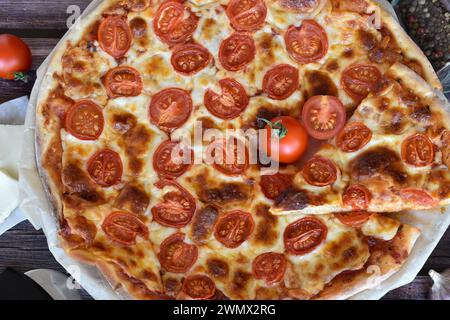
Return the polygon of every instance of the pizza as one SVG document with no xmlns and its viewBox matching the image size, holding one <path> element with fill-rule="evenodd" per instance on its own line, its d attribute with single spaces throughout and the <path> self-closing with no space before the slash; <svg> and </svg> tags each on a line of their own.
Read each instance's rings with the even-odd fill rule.
<svg viewBox="0 0 450 320">
<path fill-rule="evenodd" d="M 114 289 L 131 299 L 344 299 L 366 289 L 373 288 L 400 269 L 407 259 L 421 231 L 390 216 L 388 212 L 445 205 L 448 198 L 448 117 L 433 92 L 443 89 L 429 62 L 392 17 L 376 3 L 368 0 L 189 0 L 105 0 L 73 28 L 54 51 L 39 91 L 36 113 L 36 132 L 38 167 L 58 221 L 60 244 L 68 255 L 99 268 Z M 264 164 L 243 141 L 243 132 L 258 132 L 276 117 L 300 119 L 312 142 L 300 162 L 279 165 L 277 173 L 266 173 Z M 230 139 L 223 137 L 229 129 L 240 133 Z M 204 161 L 207 154 L 223 161 Z M 191 145 L 185 143 L 199 136 L 204 138 Z"/>
</svg>

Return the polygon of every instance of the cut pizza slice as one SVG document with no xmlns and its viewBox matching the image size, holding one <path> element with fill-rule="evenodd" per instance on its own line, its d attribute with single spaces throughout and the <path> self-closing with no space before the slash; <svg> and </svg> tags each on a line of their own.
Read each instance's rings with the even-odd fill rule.
<svg viewBox="0 0 450 320">
<path fill-rule="evenodd" d="M 366 210 L 372 212 L 393 212 L 411 209 L 427 209 L 448 204 L 450 200 L 450 123 L 448 106 L 435 90 L 406 66 L 396 63 L 385 75 L 382 84 L 377 92 L 372 94 L 362 102 L 339 134 L 332 141 L 320 147 L 319 151 L 311 158 L 295 176 L 293 186 L 278 196 L 272 209 L 273 214 L 301 213 L 306 214 L 320 214 L 334 212 L 346 212 L 358 210 Z"/>
</svg>

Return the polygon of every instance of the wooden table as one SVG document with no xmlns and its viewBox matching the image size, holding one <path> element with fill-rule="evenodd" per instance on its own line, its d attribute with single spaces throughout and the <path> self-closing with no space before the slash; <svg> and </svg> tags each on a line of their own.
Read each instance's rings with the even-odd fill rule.
<svg viewBox="0 0 450 320">
<path fill-rule="evenodd" d="M 90 0 L 0 0 L 0 33 L 10 33 L 21 37 L 30 45 L 33 55 L 33 70 L 38 67 L 67 30 L 66 21 L 69 16 L 66 12 L 69 5 L 77 5 L 83 10 L 89 4 Z M 58 264 L 48 250 L 45 235 L 40 231 L 36 231 L 28 222 L 24 222 L 0 237 L 0 271 L 7 266 L 24 272 L 31 269 L 48 268 L 64 272 L 63 268 Z M 427 299 L 432 282 L 427 274 L 430 269 L 441 271 L 450 267 L 450 231 L 449 229 L 416 279 L 410 284 L 389 293 L 385 299 Z M 0 103 L 15 98 L 30 94 L 33 83 L 24 84 L 24 83 L 0 80 Z M 85 293 L 86 298 L 90 297 Z"/>
</svg>

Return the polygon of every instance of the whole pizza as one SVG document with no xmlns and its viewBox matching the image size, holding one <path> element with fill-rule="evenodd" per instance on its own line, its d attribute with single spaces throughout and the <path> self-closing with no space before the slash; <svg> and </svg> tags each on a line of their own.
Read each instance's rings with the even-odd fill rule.
<svg viewBox="0 0 450 320">
<path fill-rule="evenodd" d="M 39 168 L 59 222 L 60 242 L 67 254 L 99 268 L 115 289 L 125 292 L 130 298 L 142 299 L 342 299 L 378 285 L 402 267 L 421 231 L 396 219 L 391 212 L 408 215 L 408 210 L 436 208 L 450 203 L 450 120 L 438 92 L 442 87 L 428 60 L 392 17 L 377 3 L 367 0 L 104 0 L 93 12 L 79 22 L 55 50 L 39 93 L 36 121 Z M 255 151 L 248 146 L 243 135 L 266 129 L 266 136 Z M 269 160 L 279 153 L 275 172 L 266 169 L 272 165 L 260 158 L 261 150 Z M 277 151 L 267 142 L 276 136 L 280 143 Z M 224 161 L 204 161 L 206 153 Z M 225 137 L 228 131 L 240 133 L 230 139 Z M 200 136 L 200 142 L 187 144 Z"/>
</svg>

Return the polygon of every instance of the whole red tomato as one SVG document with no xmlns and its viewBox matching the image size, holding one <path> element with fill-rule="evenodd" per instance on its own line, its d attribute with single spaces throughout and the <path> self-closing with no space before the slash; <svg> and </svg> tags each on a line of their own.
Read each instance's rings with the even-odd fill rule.
<svg viewBox="0 0 450 320">
<path fill-rule="evenodd" d="M 269 123 L 265 128 L 267 131 L 267 143 L 263 145 L 264 148 L 268 156 L 276 157 L 277 152 L 279 159 L 272 159 L 281 163 L 292 163 L 297 161 L 306 151 L 308 144 L 308 136 L 305 130 L 298 120 L 289 116 L 281 116 L 265 122 Z"/>
<path fill-rule="evenodd" d="M 30 70 L 32 62 L 31 52 L 27 44 L 19 38 L 13 35 L 7 34 L 2 34 L 0 37 L 0 78 L 12 80 L 16 78 L 16 74 L 26 72 Z"/>
</svg>

